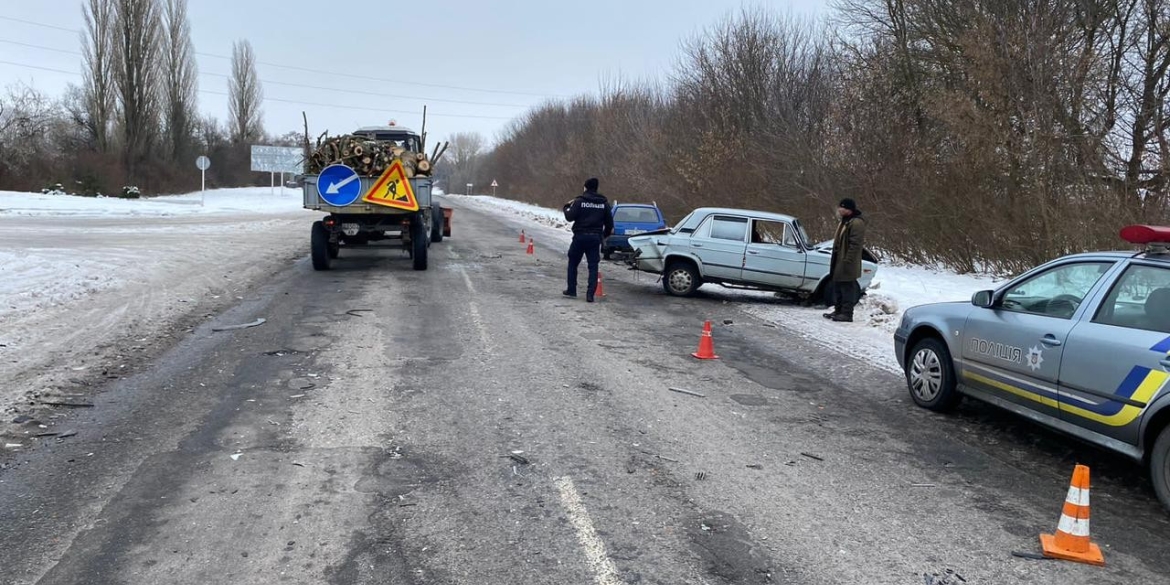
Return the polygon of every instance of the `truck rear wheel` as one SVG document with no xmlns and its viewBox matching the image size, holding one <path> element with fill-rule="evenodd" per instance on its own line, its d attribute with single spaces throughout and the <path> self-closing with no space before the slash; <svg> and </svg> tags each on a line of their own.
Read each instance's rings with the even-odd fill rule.
<svg viewBox="0 0 1170 585">
<path fill-rule="evenodd" d="M 442 242 L 444 234 L 443 230 L 444 226 L 444 220 L 442 211 L 438 203 L 432 203 L 432 229 L 430 237 L 432 242 Z"/>
<path fill-rule="evenodd" d="M 411 224 L 411 237 L 413 269 L 421 271 L 427 269 L 427 255 L 429 243 L 429 236 L 427 233 L 427 225 L 421 213 L 412 217 Z"/>
<path fill-rule="evenodd" d="M 319 271 L 330 270 L 331 259 L 329 239 L 329 234 L 322 221 L 317 221 L 312 224 L 311 233 L 311 256 L 313 268 Z"/>
</svg>

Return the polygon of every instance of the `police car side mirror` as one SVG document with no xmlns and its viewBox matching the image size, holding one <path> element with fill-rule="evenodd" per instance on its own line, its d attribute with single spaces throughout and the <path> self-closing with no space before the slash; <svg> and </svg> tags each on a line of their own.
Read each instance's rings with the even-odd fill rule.
<svg viewBox="0 0 1170 585">
<path fill-rule="evenodd" d="M 971 303 L 976 306 L 982 308 L 991 308 L 993 303 L 993 291 L 989 290 L 977 291 L 972 297 Z"/>
</svg>

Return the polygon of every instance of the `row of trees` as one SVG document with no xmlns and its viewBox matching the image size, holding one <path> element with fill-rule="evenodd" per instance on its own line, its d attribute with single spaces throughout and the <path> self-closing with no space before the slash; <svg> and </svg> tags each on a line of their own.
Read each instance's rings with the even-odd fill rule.
<svg viewBox="0 0 1170 585">
<path fill-rule="evenodd" d="M 217 162 L 207 177 L 212 184 L 246 184 L 252 177 L 248 167 L 248 145 L 263 139 L 261 104 L 263 98 L 253 51 L 247 40 L 234 44 L 228 92 L 230 118 L 226 124 L 197 113 L 197 69 L 186 0 L 86 0 L 83 6 L 85 26 L 81 44 L 83 65 L 80 85 L 70 85 L 62 98 L 55 100 L 28 86 L 11 86 L 0 100 L 0 189 L 35 190 L 49 183 L 60 183 L 70 192 L 89 194 L 117 192 L 124 185 L 135 185 L 150 193 L 189 190 L 198 186 L 198 180 L 191 170 L 195 155 L 206 152 Z"/>
<path fill-rule="evenodd" d="M 1132 222 L 1170 221 L 1170 0 L 839 0 L 827 22 L 811 22 L 752 9 L 727 19 L 687 43 L 672 77 L 661 85 L 608 82 L 598 96 L 546 104 L 513 123 L 490 150 L 465 167 L 479 186 L 497 178 L 505 195 L 556 206 L 578 191 L 586 176 L 601 176 L 604 192 L 620 200 L 656 200 L 674 220 L 696 206 L 717 204 L 778 210 L 801 216 L 818 237 L 831 233 L 833 207 L 841 197 L 857 198 L 869 216 L 873 245 L 903 260 L 940 263 L 961 270 L 1015 271 L 1072 250 L 1119 247 L 1118 228 Z"/>
</svg>

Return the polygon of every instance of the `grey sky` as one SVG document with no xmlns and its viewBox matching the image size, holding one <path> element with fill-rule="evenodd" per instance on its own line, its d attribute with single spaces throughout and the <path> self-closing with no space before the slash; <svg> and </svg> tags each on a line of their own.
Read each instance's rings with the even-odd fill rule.
<svg viewBox="0 0 1170 585">
<path fill-rule="evenodd" d="M 399 124 L 418 129 L 423 103 L 428 105 L 428 135 L 439 140 L 459 131 L 479 131 L 492 141 L 510 119 L 549 98 L 596 92 L 602 79 L 618 77 L 634 80 L 664 78 L 678 59 L 680 41 L 744 6 L 740 0 L 596 0 L 577 2 L 443 0 L 423 3 L 350 0 L 341 3 L 324 0 L 189 0 L 193 40 L 198 55 L 201 112 L 224 119 L 226 107 L 228 60 L 233 40 L 249 38 L 256 52 L 265 93 L 264 120 L 267 131 L 277 134 L 302 128 L 301 111 L 307 111 L 311 133 L 338 133 L 395 118 Z M 83 25 L 80 0 L 0 0 L 0 16 L 60 27 L 54 28 L 0 19 L 0 62 L 0 85 L 23 81 L 54 96 L 80 76 L 30 67 L 76 72 L 80 70 L 79 32 Z M 776 0 L 754 4 L 805 16 L 824 16 L 826 0 Z M 396 81 L 380 81 L 291 69 L 281 65 Z M 325 89 L 280 85 L 276 82 L 312 86 Z M 441 102 L 440 98 L 479 104 Z"/>
</svg>

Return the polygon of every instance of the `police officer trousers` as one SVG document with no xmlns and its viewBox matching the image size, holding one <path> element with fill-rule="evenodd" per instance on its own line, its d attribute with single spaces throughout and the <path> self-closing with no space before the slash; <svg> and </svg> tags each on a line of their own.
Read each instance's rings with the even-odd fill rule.
<svg viewBox="0 0 1170 585">
<path fill-rule="evenodd" d="M 567 284 L 567 293 L 576 295 L 578 274 L 578 267 L 583 256 L 587 259 L 588 277 L 587 295 L 592 298 L 596 291 L 600 258 L 600 249 L 603 239 L 601 233 L 575 233 L 568 251 Z"/>
</svg>

